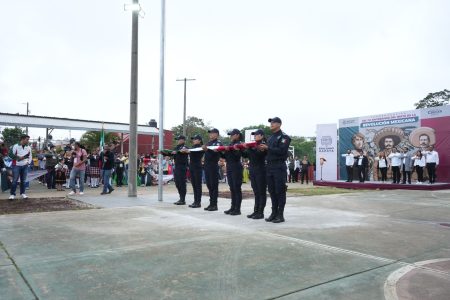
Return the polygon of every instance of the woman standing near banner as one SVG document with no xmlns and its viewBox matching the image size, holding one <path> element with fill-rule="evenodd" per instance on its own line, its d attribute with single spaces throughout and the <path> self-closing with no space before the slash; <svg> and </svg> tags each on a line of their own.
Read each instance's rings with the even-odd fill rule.
<svg viewBox="0 0 450 300">
<path fill-rule="evenodd" d="M 417 184 L 421 184 L 424 182 L 423 175 L 423 170 L 426 164 L 426 161 L 425 156 L 423 156 L 421 151 L 420 150 L 416 152 L 416 155 L 411 159 L 415 162 L 413 164 L 418 176 Z"/>
<path fill-rule="evenodd" d="M 381 176 L 381 180 L 383 183 L 387 181 L 387 174 L 388 162 L 386 156 L 384 152 L 380 152 L 378 158 L 377 156 L 376 161 L 378 161 L 378 169 L 380 170 Z"/>
</svg>

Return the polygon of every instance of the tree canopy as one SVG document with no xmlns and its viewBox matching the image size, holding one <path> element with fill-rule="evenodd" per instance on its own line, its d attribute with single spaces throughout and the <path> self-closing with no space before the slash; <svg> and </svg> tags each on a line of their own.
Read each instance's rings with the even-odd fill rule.
<svg viewBox="0 0 450 300">
<path fill-rule="evenodd" d="M 432 107 L 441 106 L 449 104 L 450 98 L 450 91 L 446 89 L 442 90 L 444 91 L 441 91 L 433 93 L 429 93 L 425 98 L 414 104 L 416 106 L 416 110 L 417 109 Z"/>
<path fill-rule="evenodd" d="M 22 128 L 18 127 L 13 127 L 15 128 L 4 128 L 2 132 L 3 139 L 5 143 L 8 147 L 13 145 L 19 142 L 20 141 L 20 137 L 25 134 L 25 133 Z"/>
<path fill-rule="evenodd" d="M 101 131 L 87 131 L 81 136 L 80 141 L 81 144 L 91 151 L 94 150 L 99 147 L 100 143 L 101 133 Z M 108 132 L 106 133 L 105 134 L 105 143 L 107 144 L 119 140 L 119 138 L 116 133 Z"/>
</svg>

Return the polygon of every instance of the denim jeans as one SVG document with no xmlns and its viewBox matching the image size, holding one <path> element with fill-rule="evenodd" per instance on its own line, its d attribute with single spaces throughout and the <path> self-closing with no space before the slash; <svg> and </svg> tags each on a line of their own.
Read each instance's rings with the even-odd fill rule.
<svg viewBox="0 0 450 300">
<path fill-rule="evenodd" d="M 109 191 L 107 190 L 112 191 L 113 189 L 110 183 L 111 173 L 112 175 L 112 170 L 102 170 L 102 175 L 104 184 L 103 187 L 103 193 L 107 193 Z"/>
<path fill-rule="evenodd" d="M 78 177 L 80 178 L 79 182 L 80 186 L 80 192 L 84 192 L 84 184 L 85 170 L 78 170 L 74 168 L 73 167 L 70 173 L 70 187 L 75 193 L 76 191 L 76 177 Z"/>
<path fill-rule="evenodd" d="M 17 183 L 20 176 L 20 194 L 25 194 L 25 187 L 26 189 L 25 182 L 27 177 L 28 169 L 28 165 L 24 165 L 26 166 L 13 166 L 12 173 L 13 171 L 13 180 L 10 192 L 10 195 L 16 195 Z"/>
</svg>

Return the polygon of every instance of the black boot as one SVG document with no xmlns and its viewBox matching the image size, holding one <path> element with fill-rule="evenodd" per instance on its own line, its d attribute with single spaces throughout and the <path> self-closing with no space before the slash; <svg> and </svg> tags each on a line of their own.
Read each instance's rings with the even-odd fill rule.
<svg viewBox="0 0 450 300">
<path fill-rule="evenodd" d="M 185 201 L 180 199 L 180 200 L 174 203 L 174 205 L 185 205 L 186 204 Z"/>
<path fill-rule="evenodd" d="M 277 215 L 277 209 L 272 208 L 272 212 L 270 216 L 264 220 L 267 222 L 272 222 L 274 219 L 275 221 L 275 219 Z"/>
<path fill-rule="evenodd" d="M 210 211 L 217 211 L 218 209 L 217 205 L 217 201 L 213 201 L 215 202 L 211 202 L 210 205 L 207 210 Z"/>
<path fill-rule="evenodd" d="M 252 214 L 248 215 L 247 214 L 247 218 L 252 218 L 258 213 L 258 209 L 256 203 L 254 209 L 254 210 Z"/>
<path fill-rule="evenodd" d="M 271 222 L 276 223 L 280 223 L 285 222 L 284 215 L 283 217 L 284 209 L 285 208 L 280 208 L 275 219 Z"/>
<path fill-rule="evenodd" d="M 195 202 L 190 205 L 189 206 L 189 207 L 194 208 L 199 208 L 202 206 L 198 203 Z"/>
<path fill-rule="evenodd" d="M 203 209 L 206 211 L 210 211 L 208 210 L 210 209 L 212 205 L 210 202 L 210 205 L 209 205 Z"/>
<path fill-rule="evenodd" d="M 259 205 L 255 214 L 252 218 L 255 219 L 263 219 L 264 217 L 264 207 L 260 206 Z"/>
<path fill-rule="evenodd" d="M 230 209 L 229 209 L 225 211 L 224 212 L 224 213 L 230 215 L 228 214 L 232 214 L 230 213 L 234 211 L 234 207 L 232 206 L 231 205 Z"/>
<path fill-rule="evenodd" d="M 237 215 L 241 215 L 241 213 L 240 209 L 236 209 L 238 208 L 234 209 L 234 210 L 230 212 L 230 215 L 234 216 Z"/>
</svg>

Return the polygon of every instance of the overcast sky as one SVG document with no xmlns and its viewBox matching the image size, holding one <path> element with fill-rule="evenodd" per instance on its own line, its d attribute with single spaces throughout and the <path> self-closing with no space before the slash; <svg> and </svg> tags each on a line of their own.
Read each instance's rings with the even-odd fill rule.
<svg viewBox="0 0 450 300">
<path fill-rule="evenodd" d="M 450 0 L 383 0 L 375 1 L 353 0 L 226 0 L 167 0 L 166 95 L 165 129 L 182 123 L 183 103 L 183 84 L 175 79 L 186 77 L 198 79 L 188 83 L 188 101 L 187 114 L 202 118 L 222 131 L 266 122 L 268 117 L 279 116 L 283 121 L 283 129 L 290 135 L 313 136 L 317 123 L 335 123 L 342 118 L 413 109 L 413 104 L 431 92 L 449 88 L 450 70 Z M 31 114 L 106 121 L 129 122 L 131 15 L 123 10 L 123 0 L 85 0 L 67 1 L 45 0 L 4 1 L 0 10 L 0 112 L 26 113 L 24 102 L 29 101 Z M 140 0 L 147 16 L 139 21 L 139 124 L 147 123 L 152 117 L 158 120 L 160 0 Z"/>
</svg>

